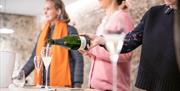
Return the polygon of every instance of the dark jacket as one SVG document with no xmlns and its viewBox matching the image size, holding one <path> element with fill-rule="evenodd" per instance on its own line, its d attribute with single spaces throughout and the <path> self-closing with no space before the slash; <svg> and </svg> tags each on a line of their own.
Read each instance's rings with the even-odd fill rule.
<svg viewBox="0 0 180 91">
<path fill-rule="evenodd" d="M 78 85 L 83 83 L 83 70 L 84 66 L 83 57 L 78 51 L 74 50 L 69 50 L 69 56 L 71 76 L 72 85 L 73 87 L 78 84 Z M 27 77 L 34 69 L 34 65 L 33 60 L 34 62 L 34 57 L 36 54 L 36 45 L 35 48 L 34 48 L 31 56 L 28 61 L 24 66 L 24 67 L 21 69 L 25 71 L 25 76 Z M 75 35 L 73 34 L 77 35 L 78 34 L 76 29 L 72 26 L 68 25 L 68 35 Z M 43 84 L 45 84 L 45 71 L 43 71 Z M 49 75 L 48 77 L 48 83 L 49 81 Z"/>
<path fill-rule="evenodd" d="M 128 52 L 131 51 L 137 47 L 142 44 L 142 48 L 140 61 L 137 79 L 136 80 L 136 84 L 135 84 L 138 88 L 145 89 L 149 91 L 180 91 L 180 72 L 178 71 L 178 67 L 176 61 L 176 57 L 174 43 L 174 9 L 167 13 L 168 12 L 166 12 L 169 7 L 165 5 L 161 5 L 163 6 L 156 6 L 151 8 L 143 17 L 140 23 L 133 31 L 127 34 L 122 51 L 122 53 Z"/>
</svg>

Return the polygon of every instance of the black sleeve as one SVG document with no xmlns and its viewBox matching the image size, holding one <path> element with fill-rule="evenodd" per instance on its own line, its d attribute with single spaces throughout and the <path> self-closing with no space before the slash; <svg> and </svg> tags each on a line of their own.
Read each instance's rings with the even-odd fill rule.
<svg viewBox="0 0 180 91">
<path fill-rule="evenodd" d="M 36 55 L 36 50 L 38 39 L 33 50 L 31 56 L 27 62 L 23 67 L 21 70 L 24 70 L 25 74 L 25 77 L 27 77 L 34 69 L 35 68 L 34 63 L 34 58 Z M 38 38 L 39 38 L 42 31 L 41 31 L 39 35 L 38 34 Z"/>
<path fill-rule="evenodd" d="M 74 73 L 73 77 L 74 75 L 73 79 L 74 77 L 73 81 L 73 84 L 80 83 L 82 84 L 83 82 L 83 75 L 84 69 L 83 71 L 84 66 L 84 62 L 83 57 L 77 50 L 71 50 L 71 54 L 73 58 L 72 58 L 74 62 L 73 61 L 74 65 L 73 63 L 74 67 L 74 70 L 73 75 Z"/>
<path fill-rule="evenodd" d="M 27 62 L 22 69 L 22 71 L 23 69 L 25 73 L 25 77 L 27 77 L 34 69 L 34 64 L 33 60 L 34 62 L 34 57 L 36 54 L 36 46 L 35 46 L 32 52 L 31 56 Z"/>
<path fill-rule="evenodd" d="M 78 32 L 76 28 L 70 25 L 68 25 L 68 35 L 78 35 Z"/>
<path fill-rule="evenodd" d="M 126 53 L 131 51 L 138 47 L 138 46 L 142 44 L 143 32 L 144 28 L 143 30 L 143 23 L 141 22 L 134 30 L 126 35 L 123 46 L 121 52 L 122 53 Z"/>
<path fill-rule="evenodd" d="M 125 38 L 122 50 L 121 49 L 121 53 L 126 53 L 131 51 L 138 47 L 138 46 L 142 44 L 143 36 L 144 29 L 145 25 L 146 18 L 147 18 L 151 9 L 147 11 L 141 20 L 139 24 L 135 27 L 133 31 L 128 33 Z"/>
<path fill-rule="evenodd" d="M 72 73 L 73 79 L 73 85 L 77 84 L 75 83 L 80 84 L 78 83 L 82 84 L 83 82 L 83 77 L 84 69 L 83 71 L 84 67 L 84 62 L 83 57 L 81 53 L 78 52 L 80 51 L 74 50 L 70 50 L 70 53 L 73 60 L 71 62 L 73 68 L 70 69 L 74 71 Z M 73 28 L 75 27 L 69 25 L 68 27 L 68 31 L 69 35 L 78 35 L 78 33 L 76 29 L 77 28 Z"/>
</svg>

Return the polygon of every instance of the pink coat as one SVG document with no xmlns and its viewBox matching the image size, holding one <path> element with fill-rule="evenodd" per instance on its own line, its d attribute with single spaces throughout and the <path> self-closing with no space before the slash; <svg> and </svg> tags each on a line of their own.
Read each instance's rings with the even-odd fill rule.
<svg viewBox="0 0 180 91">
<path fill-rule="evenodd" d="M 94 88 L 100 90 L 112 90 L 112 65 L 108 55 L 110 55 L 108 51 L 102 47 L 98 46 L 97 46 L 90 50 L 89 49 L 88 55 L 91 59 L 92 63 L 91 62 L 91 66 L 89 78 L 89 84 L 91 88 Z M 128 14 L 124 12 L 119 10 L 120 11 L 116 11 L 115 13 L 108 17 L 107 16 L 103 19 L 101 24 L 99 26 L 96 33 L 98 35 L 103 35 L 103 33 L 105 29 L 112 30 L 114 31 L 119 30 L 123 27 L 124 27 L 126 33 L 130 32 L 133 28 L 133 24 L 131 19 Z M 119 57 L 117 67 L 117 91 L 130 91 L 130 62 L 132 54 L 133 53 L 127 53 L 125 54 L 120 54 Z"/>
</svg>

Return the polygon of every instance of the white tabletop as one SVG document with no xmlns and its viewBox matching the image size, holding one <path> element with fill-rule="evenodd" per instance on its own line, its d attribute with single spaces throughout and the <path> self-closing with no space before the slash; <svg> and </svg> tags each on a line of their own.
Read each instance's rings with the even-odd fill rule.
<svg viewBox="0 0 180 91">
<path fill-rule="evenodd" d="M 0 88 L 0 91 L 96 91 L 92 89 L 80 88 L 53 88 L 49 89 L 41 88 Z"/>
</svg>

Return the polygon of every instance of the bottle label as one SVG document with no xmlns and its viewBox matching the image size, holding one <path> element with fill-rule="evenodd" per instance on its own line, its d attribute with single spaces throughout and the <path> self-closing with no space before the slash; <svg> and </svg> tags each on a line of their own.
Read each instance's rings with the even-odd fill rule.
<svg viewBox="0 0 180 91">
<path fill-rule="evenodd" d="M 87 42 L 85 37 L 83 36 L 79 36 L 81 41 L 81 44 L 79 49 L 77 50 L 84 50 L 86 46 Z"/>
</svg>

